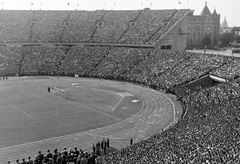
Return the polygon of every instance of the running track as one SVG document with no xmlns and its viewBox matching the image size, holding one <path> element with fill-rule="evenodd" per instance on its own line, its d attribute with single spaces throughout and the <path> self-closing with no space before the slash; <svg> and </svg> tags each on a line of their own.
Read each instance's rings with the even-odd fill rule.
<svg viewBox="0 0 240 164">
<path fill-rule="evenodd" d="M 110 146 L 119 149 L 128 144 L 131 137 L 133 138 L 135 142 L 143 139 L 149 136 L 152 131 L 158 131 L 167 128 L 175 122 L 175 106 L 171 99 L 170 99 L 161 93 L 151 89 L 129 84 L 124 82 L 125 87 L 130 91 L 134 92 L 134 94 L 140 97 L 141 101 L 143 101 L 143 107 L 138 113 L 127 119 L 102 128 L 100 128 L 93 130 L 57 137 L 40 141 L 23 144 L 9 147 L 1 148 L 0 151 L 0 163 L 6 163 L 9 159 L 13 164 L 18 158 L 21 162 L 22 157 L 26 159 L 30 155 L 34 160 L 34 156 L 37 154 L 40 149 L 44 155 L 49 148 L 52 152 L 56 147 L 60 152 L 63 147 L 72 148 L 77 147 L 86 151 L 91 151 L 92 144 L 102 140 L 103 137 L 110 138 Z M 119 83 L 110 81 L 104 81 L 112 85 L 117 87 Z"/>
</svg>

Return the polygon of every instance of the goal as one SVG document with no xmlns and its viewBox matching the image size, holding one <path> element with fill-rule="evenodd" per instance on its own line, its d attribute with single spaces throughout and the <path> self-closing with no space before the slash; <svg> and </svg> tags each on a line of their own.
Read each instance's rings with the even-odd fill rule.
<svg viewBox="0 0 240 164">
<path fill-rule="evenodd" d="M 51 90 L 51 92 L 66 99 L 71 99 L 71 92 L 57 87 L 53 87 Z"/>
</svg>

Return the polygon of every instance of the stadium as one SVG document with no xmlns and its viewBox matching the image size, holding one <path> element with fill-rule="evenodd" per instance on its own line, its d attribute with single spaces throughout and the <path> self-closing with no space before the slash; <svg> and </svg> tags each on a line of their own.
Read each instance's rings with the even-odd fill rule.
<svg viewBox="0 0 240 164">
<path fill-rule="evenodd" d="M 60 161 L 77 163 L 87 159 L 89 164 L 94 163 L 102 164 L 109 163 L 164 163 L 239 163 L 240 131 L 239 133 L 240 83 L 240 59 L 232 56 L 224 56 L 216 54 L 207 54 L 185 51 L 187 24 L 188 17 L 194 11 L 188 10 L 152 10 L 148 8 L 142 10 L 120 11 L 107 10 L 85 11 L 16 11 L 0 10 L 0 74 L 1 78 L 0 113 L 0 155 L 1 163 L 20 161 L 29 157 L 36 163 L 56 163 Z M 105 154 L 100 149 L 100 154 L 91 153 L 93 145 L 104 138 L 110 140 L 110 146 Z M 56 158 L 47 159 L 47 150 L 53 151 Z M 78 153 L 71 151 L 75 148 L 83 150 Z M 134 143 L 129 144 L 132 138 Z"/>
</svg>

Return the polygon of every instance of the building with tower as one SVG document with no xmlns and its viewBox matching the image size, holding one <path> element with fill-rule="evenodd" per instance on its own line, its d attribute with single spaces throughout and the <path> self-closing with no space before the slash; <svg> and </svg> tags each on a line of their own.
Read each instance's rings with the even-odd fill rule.
<svg viewBox="0 0 240 164">
<path fill-rule="evenodd" d="M 232 32 L 232 28 L 228 26 L 228 23 L 226 17 L 224 17 L 224 20 L 221 26 L 220 33 L 231 33 Z"/>
<path fill-rule="evenodd" d="M 205 46 L 206 44 L 208 47 L 212 46 L 217 45 L 219 41 L 220 21 L 220 14 L 217 13 L 215 8 L 212 14 L 207 6 L 207 2 L 205 2 L 205 5 L 200 15 L 193 15 L 189 16 L 188 24 L 187 43 L 188 47 L 195 48 L 201 48 Z"/>
<path fill-rule="evenodd" d="M 225 16 L 223 23 L 222 22 L 222 27 L 223 29 L 227 29 L 228 27 L 228 23 L 226 19 L 226 18 Z"/>
</svg>

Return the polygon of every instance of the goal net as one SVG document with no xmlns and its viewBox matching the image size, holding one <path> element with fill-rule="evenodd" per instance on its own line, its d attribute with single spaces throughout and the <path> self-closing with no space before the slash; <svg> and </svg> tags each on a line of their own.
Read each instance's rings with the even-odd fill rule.
<svg viewBox="0 0 240 164">
<path fill-rule="evenodd" d="M 57 95 L 67 99 L 71 99 L 71 92 L 57 87 L 53 87 L 51 90 L 51 92 Z"/>
</svg>

